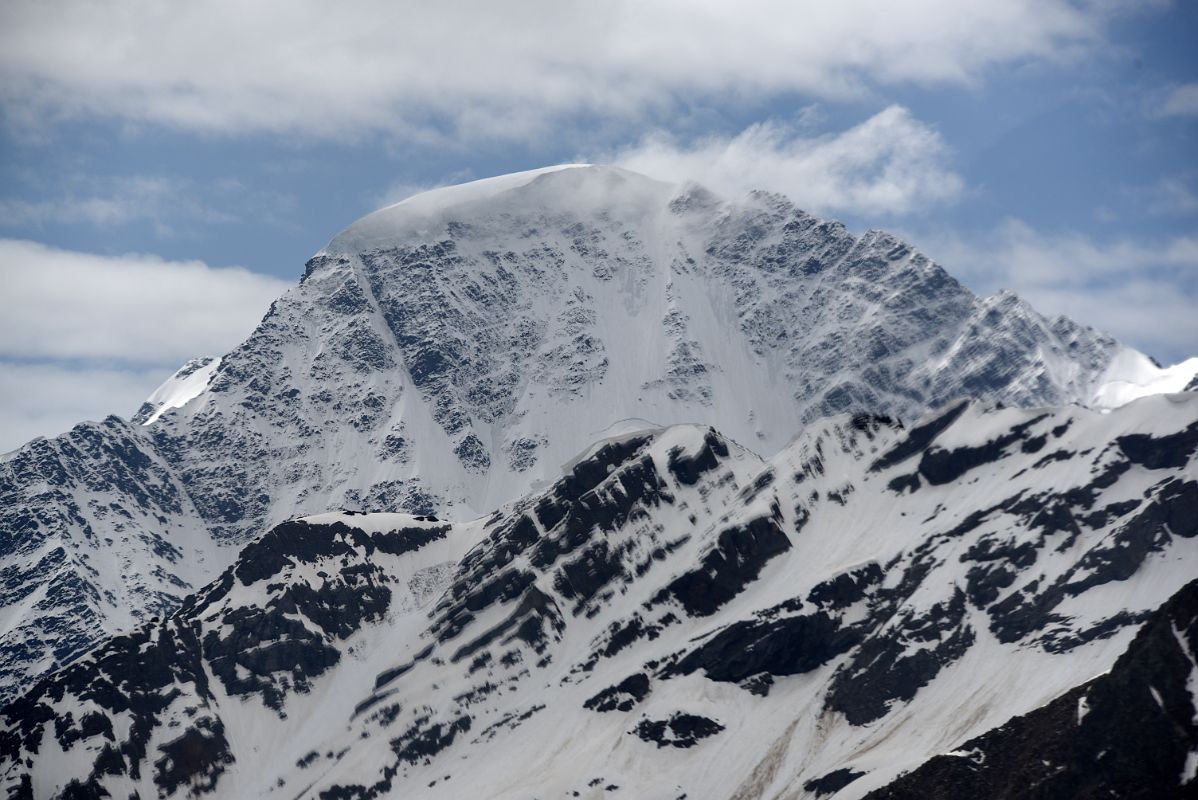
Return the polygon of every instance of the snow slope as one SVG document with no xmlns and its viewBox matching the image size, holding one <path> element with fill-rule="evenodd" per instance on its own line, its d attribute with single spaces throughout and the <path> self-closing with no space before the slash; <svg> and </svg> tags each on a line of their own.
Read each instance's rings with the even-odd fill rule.
<svg viewBox="0 0 1198 800">
<path fill-rule="evenodd" d="M 165 412 L 182 407 L 204 391 L 220 364 L 220 358 L 203 357 L 189 361 L 150 395 L 134 417 L 134 421 L 147 425 L 153 424 Z"/>
<path fill-rule="evenodd" d="M 596 440 L 641 428 L 689 423 L 709 425 L 769 458 L 809 424 L 830 415 L 862 411 L 910 420 L 964 397 L 1022 407 L 1090 402 L 1124 350 L 1110 338 L 1063 318 L 1047 319 L 1011 293 L 979 299 L 911 246 L 877 230 L 855 238 L 838 223 L 813 218 L 780 196 L 761 192 L 725 199 L 692 184 L 675 186 L 612 167 L 569 165 L 435 190 L 374 213 L 347 228 L 307 265 L 302 282 L 276 301 L 248 340 L 218 360 L 188 364 L 134 416 L 135 426 L 109 420 L 52 440 L 37 440 L 0 461 L 0 524 L 13 535 L 1 555 L 0 646 L 8 658 L 0 676 L 0 699 L 54 665 L 69 663 L 90 640 L 161 611 L 230 564 L 241 546 L 285 520 L 335 509 L 429 513 L 464 522 L 554 483 L 565 463 Z M 137 473 L 152 466 L 176 496 L 164 504 L 143 492 Z M 146 592 L 134 591 L 101 560 L 145 578 Z M 89 625 L 72 630 L 62 624 L 81 606 L 90 610 Z M 55 581 L 76 587 L 74 595 L 50 590 Z"/>
<path fill-rule="evenodd" d="M 1174 393 L 1198 388 L 1195 383 L 1198 378 L 1198 357 L 1190 358 L 1169 367 L 1160 367 L 1145 355 L 1129 348 L 1119 348 L 1107 369 L 1100 378 L 1090 405 L 1097 408 L 1116 408 L 1138 398 L 1156 394 Z"/>
<path fill-rule="evenodd" d="M 237 563 L 168 618 L 111 640 L 7 708 L 0 729 L 0 782 L 48 797 L 73 788 L 166 797 L 210 793 L 242 797 L 691 797 L 859 797 L 1021 714 L 1033 712 L 1110 669 L 1152 613 L 1192 579 L 1198 544 L 1198 395 L 1148 397 L 1107 414 L 1081 409 L 986 409 L 976 404 L 952 406 L 905 430 L 891 420 L 862 415 L 821 421 L 768 461 L 701 426 L 680 426 L 617 437 L 586 453 L 553 485 L 469 523 L 386 515 L 325 514 L 284 525 L 247 547 Z M 1196 731 L 1165 742 L 1178 760 L 1198 748 Z M 1157 794 L 1181 789 L 1155 775 Z"/>
<path fill-rule="evenodd" d="M 1147 620 L 1111 669 L 1043 706 L 963 744 L 958 750 L 938 756 L 870 796 L 868 800 L 955 800 L 964 796 L 978 800 L 1034 794 L 1041 797 L 1132 797 L 1153 798 L 1194 796 L 1198 761 L 1198 693 L 1198 581 L 1192 580 Z"/>
</svg>

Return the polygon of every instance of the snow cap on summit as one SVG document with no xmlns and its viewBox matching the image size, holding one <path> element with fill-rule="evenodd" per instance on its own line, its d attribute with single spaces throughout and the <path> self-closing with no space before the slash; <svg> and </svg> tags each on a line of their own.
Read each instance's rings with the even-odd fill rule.
<svg viewBox="0 0 1198 800">
<path fill-rule="evenodd" d="M 523 187 L 545 175 L 568 170 L 594 168 L 589 164 L 563 164 L 486 178 L 460 184 L 444 186 L 418 193 L 369 214 L 353 223 L 335 237 L 326 248 L 326 252 L 357 252 L 382 239 L 390 238 L 417 220 L 425 220 L 436 217 L 453 208 L 490 199 L 509 191 Z"/>
</svg>

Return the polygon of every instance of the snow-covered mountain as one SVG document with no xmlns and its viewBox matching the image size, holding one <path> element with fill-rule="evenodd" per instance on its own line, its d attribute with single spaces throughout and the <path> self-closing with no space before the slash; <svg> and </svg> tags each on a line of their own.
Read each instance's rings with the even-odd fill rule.
<svg viewBox="0 0 1198 800">
<path fill-rule="evenodd" d="M 85 423 L 54 439 L 36 439 L 0 461 L 0 576 L 0 702 L 41 673 L 73 660 L 101 638 L 176 608 L 181 597 L 207 582 L 229 563 L 232 553 L 205 534 L 192 494 L 139 428 L 114 416 L 99 423 Z"/>
<path fill-rule="evenodd" d="M 909 245 L 877 230 L 856 238 L 837 223 L 815 219 L 774 193 L 722 199 L 694 185 L 674 186 L 611 167 L 573 166 L 513 175 L 429 192 L 371 215 L 350 226 L 309 262 L 301 283 L 278 300 L 247 342 L 221 358 L 192 360 L 128 421 L 115 418 L 83 425 L 54 440 L 39 439 L 0 460 L 0 528 L 8 534 L 0 551 L 0 699 L 53 666 L 67 664 L 92 642 L 161 613 L 229 565 L 241 546 L 283 521 L 332 509 L 403 511 L 465 521 L 543 488 L 559 478 L 560 465 L 593 442 L 652 425 L 709 424 L 753 451 L 770 458 L 807 425 L 827 415 L 860 411 L 912 420 L 965 396 L 1018 407 L 1106 404 L 1171 385 L 1145 357 L 1065 318 L 1046 319 L 1009 292 L 980 299 Z"/>
<path fill-rule="evenodd" d="M 474 521 L 448 521 L 397 514 L 329 513 L 283 524 L 246 547 L 233 565 L 171 615 L 111 639 L 7 707 L 0 722 L 0 783 L 18 796 L 189 796 L 320 798 L 427 797 L 830 797 L 1002 797 L 1008 777 L 1037 781 L 1068 797 L 1070 787 L 1103 785 L 1121 796 L 1170 797 L 1195 789 L 1198 699 L 1198 394 L 1147 397 L 1108 414 L 1082 409 L 991 409 L 963 403 L 940 410 L 913 427 L 866 415 L 818 420 L 772 458 L 764 459 L 707 427 L 677 426 L 620 435 L 595 444 L 550 485 Z M 1113 740 L 1134 729 L 1135 744 Z"/>
<path fill-rule="evenodd" d="M 205 486 L 200 511 L 215 537 L 243 541 L 248 533 L 300 514 L 335 508 L 434 510 L 461 519 L 491 509 L 555 478 L 560 464 L 597 439 L 647 424 L 710 423 L 767 456 L 776 452 L 813 418 L 860 409 L 909 419 L 962 396 L 1027 407 L 1090 401 L 1120 348 L 1112 339 L 1064 319 L 1046 320 L 1010 293 L 980 300 L 908 245 L 876 230 L 856 239 L 838 224 L 812 218 L 778 195 L 760 194 L 725 202 L 696 187 L 677 187 L 611 167 L 574 167 L 509 176 L 430 192 L 366 217 L 345 230 L 309 263 L 302 283 L 278 301 L 253 336 L 209 371 L 207 385 L 155 419 L 148 431 L 186 483 Z"/>
</svg>

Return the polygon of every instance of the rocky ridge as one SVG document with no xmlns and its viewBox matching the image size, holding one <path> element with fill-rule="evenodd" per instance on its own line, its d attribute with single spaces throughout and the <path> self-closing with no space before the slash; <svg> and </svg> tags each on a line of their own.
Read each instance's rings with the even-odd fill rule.
<svg viewBox="0 0 1198 800">
<path fill-rule="evenodd" d="M 188 597 L 176 613 L 106 642 L 5 708 L 0 723 L 0 783 L 18 796 L 202 794 L 366 799 L 396 792 L 432 797 L 621 796 L 838 797 L 971 785 L 959 772 L 992 756 L 1022 775 L 1057 775 L 1054 744 L 1043 768 L 1005 732 L 1068 704 L 1088 733 L 1078 747 L 1094 759 L 1122 724 L 1155 738 L 1119 755 L 1124 773 L 1146 752 L 1167 752 L 1184 767 L 1198 759 L 1191 672 L 1194 661 L 1192 566 L 1198 551 L 1198 396 L 1149 397 L 1106 415 L 1081 409 L 1002 409 L 956 404 L 907 427 L 889 418 L 844 415 L 815 424 L 775 456 L 764 460 L 708 427 L 680 426 L 629 433 L 592 446 L 553 484 L 473 522 L 450 522 L 398 514 L 328 514 L 284 524 L 256 541 L 215 582 Z M 1166 796 L 1194 778 L 1160 769 L 1143 785 Z M 1132 704 L 1110 701 L 1111 687 L 1138 686 L 1127 670 L 1154 677 Z M 948 758 L 958 771 L 920 783 Z"/>
<path fill-rule="evenodd" d="M 72 659 L 98 638 L 163 612 L 229 564 L 242 544 L 283 521 L 332 509 L 412 512 L 466 520 L 557 480 L 562 463 L 593 441 L 652 424 L 706 423 L 769 457 L 805 426 L 829 414 L 865 411 L 911 420 L 964 396 L 1019 407 L 1089 402 L 1133 351 L 1068 319 L 1046 319 L 1010 293 L 979 299 L 912 246 L 879 231 L 853 236 L 842 225 L 807 215 L 781 196 L 760 192 L 729 200 L 695 186 L 670 186 L 617 168 L 576 166 L 514 175 L 426 193 L 367 217 L 345 230 L 308 263 L 301 283 L 276 301 L 249 340 L 222 358 L 191 361 L 127 422 L 112 417 L 49 440 L 38 440 L 0 459 L 0 570 L 5 575 L 0 613 L 0 698 Z"/>
</svg>

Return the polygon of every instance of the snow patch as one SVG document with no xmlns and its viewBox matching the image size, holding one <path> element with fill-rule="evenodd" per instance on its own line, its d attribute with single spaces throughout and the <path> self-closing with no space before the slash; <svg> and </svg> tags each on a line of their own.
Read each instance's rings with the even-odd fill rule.
<svg viewBox="0 0 1198 800">
<path fill-rule="evenodd" d="M 145 402 L 156 409 L 141 425 L 150 426 L 169 410 L 182 407 L 204 392 L 221 363 L 222 358 L 200 358 L 189 361 L 150 395 Z"/>
<path fill-rule="evenodd" d="M 1198 374 L 1198 357 L 1193 357 L 1169 367 L 1159 367 L 1147 356 L 1133 349 L 1124 347 L 1117 352 L 1104 374 L 1100 377 L 1091 403 L 1095 408 L 1108 409 L 1119 407 L 1141 397 L 1149 395 L 1181 392 Z"/>
</svg>

